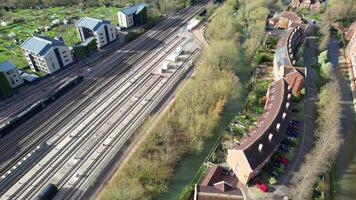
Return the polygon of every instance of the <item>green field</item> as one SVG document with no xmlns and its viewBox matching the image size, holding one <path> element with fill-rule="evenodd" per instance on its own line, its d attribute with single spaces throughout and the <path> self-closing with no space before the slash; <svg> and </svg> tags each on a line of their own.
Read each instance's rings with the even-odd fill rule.
<svg viewBox="0 0 356 200">
<path fill-rule="evenodd" d="M 20 69 L 26 67 L 27 63 L 20 47 L 21 43 L 31 36 L 31 34 L 35 32 L 36 28 L 41 27 L 50 26 L 55 19 L 63 20 L 76 17 L 89 16 L 91 17 L 110 20 L 112 24 L 118 24 L 117 15 L 119 8 L 115 7 L 107 7 L 103 6 L 99 7 L 90 7 L 84 8 L 78 4 L 77 6 L 65 7 L 54 7 L 39 9 L 18 9 L 8 12 L 1 10 L 1 21 L 5 21 L 9 24 L 5 26 L 0 26 L 0 62 L 6 60 L 10 60 Z M 66 45 L 71 46 L 75 43 L 80 41 L 80 40 L 76 32 L 75 25 L 72 23 L 67 25 L 59 25 L 48 32 L 44 32 L 41 34 L 53 37 L 57 34 L 62 34 Z M 14 37 L 20 41 L 16 42 L 7 36 L 11 33 L 15 33 L 17 37 Z"/>
</svg>

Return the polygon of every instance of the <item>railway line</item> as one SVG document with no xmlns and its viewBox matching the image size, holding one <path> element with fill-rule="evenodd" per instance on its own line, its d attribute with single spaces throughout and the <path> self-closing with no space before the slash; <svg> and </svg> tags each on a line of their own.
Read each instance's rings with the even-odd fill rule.
<svg viewBox="0 0 356 200">
<path fill-rule="evenodd" d="M 32 143 L 39 143 L 45 141 L 48 137 L 41 138 L 46 130 L 51 130 L 51 132 L 55 132 L 65 124 L 70 122 L 75 117 L 77 118 L 78 113 L 83 113 L 86 106 L 94 100 L 92 97 L 97 96 L 109 87 L 108 83 L 123 78 L 120 74 L 122 72 L 117 72 L 113 78 L 99 82 L 95 80 L 90 80 L 86 84 L 86 86 L 92 86 L 88 88 L 80 87 L 69 93 L 63 98 L 67 99 L 67 104 L 64 108 L 59 105 L 55 105 L 42 114 L 49 117 L 55 113 L 55 117 L 50 117 L 50 120 L 44 123 L 40 120 L 32 120 L 20 128 L 15 131 L 19 134 L 11 135 L 11 140 L 17 143 L 21 140 L 24 141 L 24 146 L 19 147 L 26 150 L 21 154 L 25 154 L 31 150 L 32 145 L 29 140 L 35 141 Z M 0 157 L 1 162 L 0 175 L 9 170 L 9 166 L 16 163 L 17 159 L 11 162 L 7 161 L 14 156 L 14 151 L 10 150 L 20 146 L 13 143 L 9 142 L 2 146 L 0 150 L 2 152 L 11 152 Z M 93 77 L 99 76 L 100 77 L 107 77 L 109 74 L 113 74 L 113 68 L 118 67 L 113 64 L 116 62 L 126 58 L 121 54 L 113 60 L 107 66 L 103 66 L 104 69 L 109 68 L 108 70 L 99 71 L 99 73 L 93 75 Z M 132 65 L 139 61 L 143 54 L 148 52 L 139 52 L 142 54 L 138 54 L 127 60 L 133 62 L 129 63 Z M 85 93 L 84 97 L 80 97 L 85 103 L 75 101 L 82 93 L 83 88 L 87 91 L 91 91 L 91 93 Z M 29 132 L 28 128 L 31 124 L 32 127 L 39 127 L 30 134 L 26 135 L 20 134 Z M 175 29 L 167 32 L 159 32 L 160 36 L 168 37 Z M 157 34 L 157 30 L 153 28 L 153 32 L 148 32 L 147 35 L 151 35 Z M 163 24 L 163 28 L 166 29 L 166 26 L 176 24 Z M 142 39 L 141 41 L 132 48 L 139 48 L 135 46 L 142 43 Z M 121 69 L 124 69 L 123 65 L 126 63 L 121 63 Z M 128 51 L 125 47 L 122 51 L 124 52 Z M 184 20 L 180 22 L 183 23 L 188 20 Z M 189 16 L 184 19 L 188 19 L 192 16 Z M 104 87 L 99 87 L 100 85 L 104 85 Z M 149 46 L 153 46 L 156 44 L 152 44 Z"/>
<path fill-rule="evenodd" d="M 51 144 L 54 146 L 64 146 L 60 149 L 54 149 L 55 155 L 48 154 L 49 159 L 47 159 L 47 162 L 41 163 L 40 161 L 39 165 L 41 173 L 36 174 L 29 179 L 23 184 L 30 186 L 36 184 L 36 182 L 41 183 L 46 183 L 46 178 L 50 178 L 46 175 L 54 172 L 56 168 L 58 168 L 69 158 L 71 158 L 78 149 L 82 148 L 85 143 L 87 142 L 91 135 L 90 133 L 106 132 L 100 129 L 107 123 L 107 118 L 111 118 L 113 114 L 123 107 L 123 105 L 131 99 L 135 95 L 137 90 L 141 90 L 151 79 L 153 75 L 150 72 L 150 71 L 154 65 L 150 65 L 152 66 L 146 70 L 145 69 L 144 76 L 134 85 L 138 87 L 129 87 L 121 93 L 115 93 L 117 94 L 110 93 L 106 96 L 113 96 L 111 99 L 112 102 L 108 102 L 104 104 L 95 104 L 108 108 L 98 108 L 101 106 L 94 106 L 94 109 L 99 110 L 97 114 L 92 112 L 95 116 L 91 118 L 87 116 L 85 117 L 89 121 L 82 124 L 85 124 L 83 128 L 77 128 L 81 130 L 79 136 L 79 132 L 73 135 L 73 126 L 71 126 L 72 130 L 64 131 L 71 134 L 66 134 L 66 137 L 62 138 L 58 137 L 59 141 L 55 141 L 55 144 Z M 125 115 L 129 114 L 131 110 L 127 110 L 121 118 L 121 119 L 125 119 Z M 20 187 L 22 188 L 16 192 L 19 192 L 26 189 L 26 187 Z M 113 101 L 119 101 L 116 105 L 112 104 Z M 45 179 L 39 179 L 38 176 L 43 176 Z M 64 148 L 66 152 L 64 155 L 63 150 Z M 12 198 L 18 198 L 16 195 Z M 63 145 L 59 144 L 64 141 Z M 105 115 L 106 113 L 110 113 L 109 115 Z M 121 88 L 116 90 L 116 92 L 121 89 Z M 172 46 L 176 48 L 176 45 Z"/>
<path fill-rule="evenodd" d="M 162 34 L 163 40 L 168 40 L 164 48 L 157 48 L 151 56 L 146 55 L 148 50 L 127 59 L 132 59 L 132 63 L 118 63 L 125 55 L 114 61 L 109 62 L 108 67 L 111 70 L 105 70 L 99 71 L 104 75 L 112 74 L 112 68 L 120 66 L 122 70 L 124 65 L 131 66 L 137 66 L 111 79 L 98 81 L 95 83 L 103 86 L 85 94 L 87 98 L 81 99 L 80 103 L 73 101 L 65 107 L 64 112 L 68 109 L 73 109 L 71 113 L 60 119 L 60 113 L 57 113 L 59 118 L 53 117 L 49 121 L 53 120 L 52 123 L 44 124 L 36 133 L 51 130 L 52 134 L 39 138 L 28 146 L 28 150 L 39 149 L 46 149 L 47 155 L 43 156 L 40 161 L 28 171 L 19 175 L 25 175 L 18 179 L 12 179 L 17 181 L 18 187 L 2 187 L 2 181 L 9 180 L 7 175 L 0 182 L 0 192 L 6 199 L 10 198 L 17 199 L 25 199 L 34 197 L 44 185 L 50 181 L 56 182 L 60 188 L 79 185 L 85 185 L 84 174 L 88 171 L 92 171 L 96 169 L 98 165 L 103 165 L 108 161 L 104 159 L 107 154 L 103 155 L 97 150 L 105 146 L 106 151 L 120 150 L 110 147 L 118 145 L 122 146 L 132 133 L 135 128 L 139 125 L 150 112 L 157 103 L 156 98 L 160 99 L 183 73 L 182 69 L 177 70 L 171 77 L 167 78 L 151 74 L 151 72 L 158 62 L 162 60 L 164 56 L 162 56 L 156 61 L 148 62 L 151 58 L 161 54 L 167 55 L 173 49 L 178 46 L 177 38 L 173 36 L 182 25 L 193 16 L 203 10 L 202 4 L 191 9 L 188 15 L 181 21 L 168 33 Z M 71 198 L 77 194 L 74 190 L 67 190 L 71 191 L 64 195 L 65 198 Z M 53 178 L 56 173 L 64 174 L 63 179 L 59 180 Z M 17 162 L 22 162 L 14 159 L 3 171 L 7 170 Z M 38 144 L 43 143 L 48 140 L 51 136 L 55 137 L 46 143 L 49 147 L 46 148 Z M 95 80 L 94 78 L 101 73 L 95 73 L 90 80 Z M 97 155 L 96 159 L 88 159 L 93 155 Z M 120 119 L 111 122 L 110 119 Z M 89 144 L 99 144 L 93 147 Z M 87 165 L 92 167 L 83 169 Z M 141 63 L 145 63 L 140 66 L 137 65 Z M 147 35 L 154 35 L 148 32 Z M 80 89 L 75 91 L 80 93 Z M 79 159 L 74 158 L 79 155 Z M 96 162 L 100 160 L 106 162 Z M 165 50 L 168 46 L 169 51 Z M 79 153 L 85 149 L 85 152 Z M 86 91 L 90 90 L 90 86 Z M 124 90 L 124 85 L 127 85 Z M 153 43 L 158 46 L 159 44 Z"/>
</svg>

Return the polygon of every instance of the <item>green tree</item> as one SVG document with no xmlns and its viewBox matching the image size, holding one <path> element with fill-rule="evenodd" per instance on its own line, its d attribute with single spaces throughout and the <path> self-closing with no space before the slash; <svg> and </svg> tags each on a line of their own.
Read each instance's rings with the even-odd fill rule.
<svg viewBox="0 0 356 200">
<path fill-rule="evenodd" d="M 12 89 L 5 76 L 1 71 L 0 73 L 0 96 L 2 96 L 7 97 L 7 96 L 11 95 L 12 91 Z"/>
</svg>

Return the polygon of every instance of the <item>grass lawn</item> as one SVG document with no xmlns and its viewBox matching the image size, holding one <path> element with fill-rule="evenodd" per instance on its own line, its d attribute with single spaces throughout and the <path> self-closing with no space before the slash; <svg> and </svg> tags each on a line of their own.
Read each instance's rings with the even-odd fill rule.
<svg viewBox="0 0 356 200">
<path fill-rule="evenodd" d="M 7 12 L 5 11 L 0 11 L 3 13 L 1 20 L 8 22 L 8 26 L 0 26 L 0 62 L 6 60 L 10 60 L 20 69 L 25 67 L 27 63 L 20 48 L 21 43 L 31 36 L 31 34 L 35 32 L 36 28 L 41 27 L 50 26 L 52 21 L 56 19 L 63 20 L 77 17 L 88 16 L 103 19 L 111 20 L 112 24 L 118 24 L 117 13 L 120 9 L 116 7 L 93 7 L 83 8 L 79 5 L 68 7 L 55 7 L 40 9 L 19 9 Z M 57 34 L 62 34 L 67 46 L 71 46 L 75 43 L 80 41 L 75 28 L 75 24 L 70 24 L 66 25 L 61 25 L 52 29 L 52 30 L 42 34 L 53 37 Z M 16 33 L 16 38 L 20 41 L 16 42 L 7 35 L 11 33 Z"/>
</svg>

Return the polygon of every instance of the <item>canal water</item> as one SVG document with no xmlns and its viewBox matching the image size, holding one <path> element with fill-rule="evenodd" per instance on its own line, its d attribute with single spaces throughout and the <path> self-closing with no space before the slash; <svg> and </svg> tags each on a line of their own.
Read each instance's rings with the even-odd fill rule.
<svg viewBox="0 0 356 200">
<path fill-rule="evenodd" d="M 208 155 L 220 136 L 226 128 L 235 115 L 243 108 L 248 91 L 247 87 L 250 75 L 250 70 L 249 66 L 243 66 L 242 64 L 236 72 L 239 79 L 239 83 L 234 87 L 237 87 L 237 93 L 234 98 L 229 99 L 222 114 L 220 122 L 217 126 L 213 131 L 213 136 L 206 141 L 201 151 L 190 154 L 185 157 L 178 165 L 175 170 L 175 172 L 168 185 L 168 190 L 160 196 L 159 195 L 158 200 L 177 200 L 183 188 L 191 182 L 195 176 L 198 170 L 203 163 L 205 159 Z"/>
<path fill-rule="evenodd" d="M 347 74 L 346 75 L 347 67 L 342 62 L 340 66 L 339 64 L 338 58 L 339 52 L 339 43 L 337 37 L 332 37 L 329 46 L 329 54 L 330 60 L 334 67 L 335 72 L 340 84 L 342 95 L 342 109 L 343 107 L 342 115 L 343 113 L 342 122 L 342 133 L 344 137 L 344 143 L 342 146 L 339 154 L 336 161 L 336 199 L 341 200 L 356 200 L 356 132 L 356 117 L 353 106 L 353 101 L 350 84 L 350 81 Z"/>
</svg>

